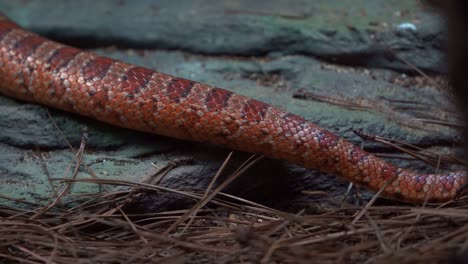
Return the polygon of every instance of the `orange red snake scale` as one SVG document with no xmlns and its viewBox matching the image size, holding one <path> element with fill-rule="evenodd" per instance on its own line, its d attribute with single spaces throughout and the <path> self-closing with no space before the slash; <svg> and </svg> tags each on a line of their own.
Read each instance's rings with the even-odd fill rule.
<svg viewBox="0 0 468 264">
<path fill-rule="evenodd" d="M 466 182 L 465 172 L 454 172 L 443 174 L 422 174 L 399 168 L 364 151 L 342 138 L 300 117 L 259 101 L 218 88 L 192 81 L 171 76 L 50 41 L 20 27 L 0 13 L 0 93 L 18 99 L 41 104 L 97 119 L 118 126 L 188 140 L 211 143 L 243 151 L 263 154 L 270 157 L 289 161 L 302 166 L 342 176 L 353 182 L 377 191 L 390 182 L 382 194 L 387 197 L 409 202 L 443 202 L 454 198 Z"/>
</svg>

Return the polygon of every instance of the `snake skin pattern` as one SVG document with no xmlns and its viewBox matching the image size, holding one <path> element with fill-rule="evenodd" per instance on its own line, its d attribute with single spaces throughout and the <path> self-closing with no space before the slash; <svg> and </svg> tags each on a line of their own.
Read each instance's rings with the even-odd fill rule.
<svg viewBox="0 0 468 264">
<path fill-rule="evenodd" d="M 408 202 L 443 202 L 453 199 L 466 182 L 465 172 L 455 172 L 443 174 L 421 174 L 396 167 L 368 153 L 330 132 L 296 115 L 286 112 L 262 102 L 218 88 L 156 72 L 152 70 L 115 60 L 51 41 L 23 29 L 0 13 L 0 93 L 18 99 L 41 104 L 86 116 L 121 127 L 188 140 L 211 143 L 234 149 L 261 154 L 325 172 L 343 176 L 353 182 L 377 192 L 389 182 L 382 194 L 387 197 Z"/>
</svg>

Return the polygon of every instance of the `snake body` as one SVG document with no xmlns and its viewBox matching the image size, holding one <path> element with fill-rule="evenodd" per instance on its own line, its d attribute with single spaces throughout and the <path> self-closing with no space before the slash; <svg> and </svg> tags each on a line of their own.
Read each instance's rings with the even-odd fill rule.
<svg viewBox="0 0 468 264">
<path fill-rule="evenodd" d="M 432 202 L 443 202 L 454 198 L 466 182 L 465 172 L 454 172 L 443 174 L 422 174 L 399 168 L 366 152 L 323 128 L 298 116 L 267 104 L 229 91 L 193 81 L 179 78 L 102 56 L 48 40 L 38 35 L 23 29 L 0 13 L 0 93 L 21 100 L 37 103 L 86 116 L 121 127 L 187 140 L 211 143 L 234 149 L 261 154 L 325 172 L 343 176 L 353 182 L 375 191 L 387 186 L 382 192 L 384 196 L 403 201 L 420 203 L 426 200 Z"/>
</svg>

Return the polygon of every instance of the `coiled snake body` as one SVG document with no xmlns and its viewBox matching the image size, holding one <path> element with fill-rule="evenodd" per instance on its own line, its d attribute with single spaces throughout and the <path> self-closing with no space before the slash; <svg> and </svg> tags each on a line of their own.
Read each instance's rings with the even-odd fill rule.
<svg viewBox="0 0 468 264">
<path fill-rule="evenodd" d="M 0 13 L 0 93 L 18 99 L 37 103 L 94 118 L 118 126 L 188 140 L 212 143 L 234 149 L 263 154 L 267 156 L 292 162 L 310 168 L 343 176 L 351 181 L 377 191 L 390 182 L 382 194 L 388 197 L 409 202 L 443 202 L 454 198 L 466 181 L 464 172 L 454 172 L 441 175 L 431 174 L 420 174 L 399 168 L 365 152 L 344 139 L 298 116 L 261 102 L 218 88 L 192 81 L 171 76 L 50 41 L 23 29 Z"/>
</svg>

